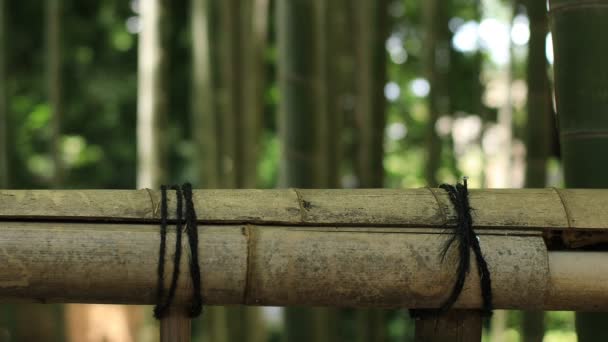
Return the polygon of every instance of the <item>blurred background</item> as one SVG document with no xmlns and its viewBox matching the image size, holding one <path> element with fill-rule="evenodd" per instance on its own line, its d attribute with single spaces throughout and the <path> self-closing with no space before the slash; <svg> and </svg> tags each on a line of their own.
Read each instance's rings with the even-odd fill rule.
<svg viewBox="0 0 608 342">
<path fill-rule="evenodd" d="M 275 187 L 340 188 L 375 187 L 408 188 L 454 182 L 467 175 L 471 187 L 503 188 L 562 186 L 562 179 L 552 93 L 552 46 L 544 0 L 194 0 L 18 1 L 0 0 L 0 187 L 18 189 L 45 188 L 155 188 L 164 183 L 192 182 L 199 188 L 271 188 Z M 301 308 L 228 308 L 210 307 L 193 325 L 195 341 L 413 341 L 413 324 L 405 310 Z M 7 341 L 157 341 L 159 324 L 153 320 L 151 307 L 107 305 L 22 305 L 2 305 L 0 309 L 1 338 Z M 499 311 L 485 324 L 484 337 L 486 341 L 576 341 L 573 312 L 530 313 Z"/>
</svg>

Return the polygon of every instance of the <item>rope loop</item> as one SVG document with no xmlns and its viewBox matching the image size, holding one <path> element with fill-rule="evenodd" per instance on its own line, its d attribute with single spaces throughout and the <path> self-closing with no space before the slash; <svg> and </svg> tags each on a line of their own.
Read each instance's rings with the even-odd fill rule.
<svg viewBox="0 0 608 342">
<path fill-rule="evenodd" d="M 154 308 L 154 317 L 158 319 L 165 317 L 174 299 L 179 277 L 181 257 L 182 253 L 182 234 L 184 223 L 190 250 L 190 255 L 189 262 L 191 279 L 193 284 L 192 303 L 188 313 L 190 317 L 195 317 L 201 314 L 203 305 L 201 290 L 201 280 L 198 253 L 198 242 L 197 219 L 192 198 L 192 187 L 188 182 L 181 186 L 173 185 L 170 188 L 176 192 L 176 233 L 175 252 L 173 260 L 173 270 L 168 294 L 165 299 L 164 290 L 166 242 L 168 219 L 167 188 L 166 184 L 161 186 L 160 221 L 160 237 L 159 256 L 157 270 L 156 304 Z M 185 214 L 184 211 L 184 199 L 185 201 Z"/>
</svg>

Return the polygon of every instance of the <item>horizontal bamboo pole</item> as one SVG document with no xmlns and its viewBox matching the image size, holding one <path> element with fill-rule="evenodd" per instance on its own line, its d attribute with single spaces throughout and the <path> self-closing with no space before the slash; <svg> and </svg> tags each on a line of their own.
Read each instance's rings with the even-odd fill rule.
<svg viewBox="0 0 608 342">
<path fill-rule="evenodd" d="M 455 215 L 452 205 L 442 189 L 421 188 L 400 190 L 389 189 L 311 190 L 292 189 L 274 190 L 195 190 L 193 198 L 200 222 L 219 223 L 253 223 L 257 224 L 371 226 L 426 227 L 444 227 Z M 570 230 L 575 229 L 608 231 L 608 190 L 576 189 L 471 189 L 470 199 L 475 227 L 480 228 L 559 230 Z M 160 196 L 159 191 L 145 190 L 0 190 L 0 220 L 60 220 L 122 222 L 149 222 L 158 220 Z M 170 192 L 168 197 L 170 215 L 174 215 L 174 198 Z"/>
<path fill-rule="evenodd" d="M 307 305 L 318 306 L 436 308 L 449 293 L 453 282 L 455 269 L 455 248 L 442 263 L 439 252 L 449 235 L 438 229 L 428 228 L 294 226 L 240 224 L 204 225 L 199 226 L 199 250 L 204 302 L 211 305 Z M 2 221 L 0 225 L 0 301 L 128 303 L 132 304 L 152 304 L 154 300 L 159 237 L 158 228 L 155 224 L 107 224 L 84 222 L 20 222 Z M 508 309 L 608 310 L 608 252 L 548 252 L 540 233 L 527 230 L 484 230 L 478 235 L 491 271 L 495 307 Z M 466 309 L 481 307 L 481 301 L 477 272 L 471 272 L 456 307 Z M 186 304 L 190 297 L 191 286 L 187 270 L 180 276 L 175 305 Z M 168 235 L 169 257 L 173 254 L 174 232 Z M 171 262 L 167 260 L 167 275 L 172 271 Z M 181 269 L 188 270 L 184 256 Z"/>
</svg>

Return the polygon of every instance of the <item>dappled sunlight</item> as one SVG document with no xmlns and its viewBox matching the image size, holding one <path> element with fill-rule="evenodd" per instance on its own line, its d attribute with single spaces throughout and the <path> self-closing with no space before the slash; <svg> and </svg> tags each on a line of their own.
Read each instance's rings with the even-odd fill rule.
<svg viewBox="0 0 608 342">
<path fill-rule="evenodd" d="M 547 37 L 546 38 L 546 42 L 545 46 L 546 46 L 545 52 L 547 60 L 550 64 L 553 64 L 554 62 L 553 47 L 553 42 L 551 33 L 548 33 Z"/>
<path fill-rule="evenodd" d="M 573 331 L 548 331 L 545 335 L 543 339 L 543 342 L 577 342 L 578 340 L 575 332 Z"/>
<path fill-rule="evenodd" d="M 384 92 L 386 99 L 392 102 L 396 101 L 399 97 L 401 92 L 401 90 L 398 84 L 394 82 L 390 82 L 385 85 Z"/>
<path fill-rule="evenodd" d="M 418 97 L 426 97 L 429 93 L 431 89 L 430 90 L 430 85 L 429 83 L 426 79 L 422 78 L 417 78 L 413 80 L 412 80 L 410 84 L 410 89 L 413 94 Z"/>
<path fill-rule="evenodd" d="M 67 329 L 67 333 L 69 341 L 88 342 L 144 342 L 136 337 L 139 335 L 138 327 L 143 323 L 142 311 L 136 312 L 131 310 L 132 306 L 91 304 L 70 304 L 66 305 Z M 152 342 L 154 340 L 146 339 L 145 342 Z"/>
<path fill-rule="evenodd" d="M 393 63 L 398 64 L 402 64 L 406 62 L 408 57 L 407 51 L 405 49 L 403 45 L 403 41 L 400 35 L 394 33 L 386 40 L 386 48 Z"/>
</svg>

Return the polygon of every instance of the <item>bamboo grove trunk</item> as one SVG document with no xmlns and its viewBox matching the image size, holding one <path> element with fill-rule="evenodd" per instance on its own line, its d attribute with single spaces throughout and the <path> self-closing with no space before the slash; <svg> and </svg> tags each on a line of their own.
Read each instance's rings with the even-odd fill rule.
<svg viewBox="0 0 608 342">
<path fill-rule="evenodd" d="M 7 136 L 8 116 L 6 96 L 7 91 L 6 86 L 7 81 L 6 74 L 5 61 L 6 57 L 5 54 L 7 46 L 6 41 L 6 5 L 5 0 L 0 0 L 0 188 L 7 188 L 9 179 L 8 164 L 8 148 L 7 144 L 8 140 Z"/>
<path fill-rule="evenodd" d="M 551 138 L 551 98 L 545 52 L 545 45 L 548 26 L 546 4 L 541 1 L 529 0 L 526 3 L 529 18 L 530 36 L 528 51 L 527 78 L 528 91 L 527 102 L 527 114 L 528 118 L 527 125 L 526 141 L 527 149 L 525 186 L 531 188 L 542 188 L 547 186 L 547 162 L 550 150 Z M 544 313 L 540 311 L 525 311 L 522 317 L 522 342 L 542 342 L 544 334 Z"/>
<path fill-rule="evenodd" d="M 449 61 L 448 42 L 447 43 L 448 27 L 447 6 L 438 0 L 429 0 L 424 2 L 425 34 L 424 44 L 425 48 L 424 59 L 425 57 L 425 74 L 430 86 L 430 91 L 428 95 L 428 105 L 429 117 L 427 125 L 426 140 L 425 179 L 428 186 L 438 186 L 437 173 L 440 166 L 441 158 L 441 141 L 436 132 L 435 125 L 440 113 L 446 114 L 449 109 L 449 104 L 444 89 L 447 84 L 447 69 Z"/>
<path fill-rule="evenodd" d="M 61 187 L 63 176 L 63 169 L 61 157 L 61 128 L 60 126 L 62 114 L 61 95 L 61 81 L 60 77 L 61 69 L 61 41 L 60 37 L 61 33 L 61 0 L 48 0 L 46 4 L 47 25 L 46 32 L 47 54 L 47 94 L 49 102 L 50 111 L 51 141 L 51 157 L 54 165 L 52 186 L 56 188 Z"/>
<path fill-rule="evenodd" d="M 608 188 L 608 156 L 605 152 L 608 148 L 608 97 L 606 93 L 608 89 L 608 66 L 605 61 L 608 56 L 608 47 L 604 33 L 608 30 L 608 0 L 574 2 L 563 0 L 550 0 L 551 26 L 555 60 L 554 68 L 556 100 L 566 186 L 580 188 Z M 579 342 L 608 340 L 608 329 L 604 329 L 608 318 L 607 313 L 577 313 L 576 324 Z"/>
<path fill-rule="evenodd" d="M 213 80 L 211 72 L 210 43 L 208 17 L 208 12 L 210 8 L 209 0 L 191 0 L 191 9 L 192 66 L 192 117 L 193 127 L 192 134 L 196 149 L 196 162 L 198 173 L 198 185 L 202 188 L 219 188 L 219 164 L 218 141 L 219 135 L 216 128 L 218 119 L 215 113 L 213 102 Z"/>
<path fill-rule="evenodd" d="M 291 187 L 312 188 L 316 186 L 316 171 L 318 160 L 315 142 L 318 134 L 316 130 L 317 112 L 315 68 L 316 53 L 315 48 L 315 36 L 311 20 L 314 16 L 314 7 L 312 2 L 296 1 L 278 1 L 276 5 L 278 62 L 278 84 L 280 93 L 279 110 L 279 134 L 281 141 L 281 148 L 280 182 L 281 187 Z"/>
<path fill-rule="evenodd" d="M 530 21 L 530 36 L 528 52 L 527 79 L 528 90 L 527 103 L 527 114 L 528 118 L 526 136 L 527 153 L 526 166 L 526 187 L 535 188 L 542 188 L 546 186 L 547 170 L 547 162 L 550 150 L 551 136 L 551 99 L 545 50 L 545 44 L 548 27 L 546 8 L 544 3 L 533 0 L 528 0 L 527 4 L 528 14 Z"/>
<path fill-rule="evenodd" d="M 167 72 L 168 64 L 167 37 L 168 25 L 167 0 L 148 0 L 140 3 L 142 30 L 139 35 L 138 59 L 137 148 L 138 157 L 137 188 L 157 188 L 168 179 L 166 163 L 167 155 L 166 133 L 168 96 Z"/>
<path fill-rule="evenodd" d="M 216 2 L 219 15 L 218 47 L 221 55 L 217 60 L 217 66 L 220 71 L 218 95 L 220 99 L 221 120 L 219 125 L 222 130 L 222 149 L 221 163 L 223 186 L 228 188 L 255 187 L 257 180 L 257 163 L 260 147 L 260 142 L 264 104 L 264 55 L 267 42 L 268 29 L 267 25 L 269 0 L 229 0 Z"/>
<path fill-rule="evenodd" d="M 313 83 L 314 113 L 316 119 L 314 123 L 316 134 L 316 139 L 311 142 L 315 145 L 314 149 L 317 153 L 317 161 L 315 167 L 315 187 L 325 188 L 329 186 L 329 160 L 330 150 L 325 148 L 332 137 L 340 134 L 336 131 L 330 132 L 329 121 L 330 123 L 329 97 L 328 93 L 329 89 L 329 80 L 332 76 L 329 67 L 330 66 L 328 53 L 330 49 L 331 39 L 329 29 L 332 23 L 329 17 L 329 6 L 326 0 L 312 0 L 313 12 L 313 18 L 310 24 L 313 32 L 314 58 L 312 73 L 310 77 Z"/>
<path fill-rule="evenodd" d="M 337 188 L 341 186 L 340 177 L 344 151 L 343 138 L 345 115 L 343 99 L 347 96 L 353 84 L 353 78 L 352 65 L 354 57 L 348 41 L 351 39 L 349 21 L 352 16 L 351 5 L 349 1 L 343 0 L 328 1 L 324 0 L 316 0 L 321 3 L 316 7 L 322 23 L 318 28 L 317 33 L 323 45 L 322 53 L 319 54 L 320 60 L 321 80 L 324 84 L 325 106 L 325 116 L 323 133 L 327 137 L 323 139 L 325 172 L 323 182 L 327 188 Z"/>
<path fill-rule="evenodd" d="M 219 17 L 220 23 L 219 37 L 220 59 L 219 65 L 220 73 L 220 87 L 222 122 L 221 120 L 222 134 L 222 172 L 223 188 L 236 188 L 240 186 L 242 170 L 240 163 L 243 155 L 242 146 L 242 122 L 239 117 L 242 101 L 240 84 L 239 83 L 242 76 L 242 67 L 239 57 L 241 20 L 239 14 L 239 0 L 223 0 L 218 2 Z"/>
<path fill-rule="evenodd" d="M 356 42 L 358 78 L 357 101 L 356 105 L 359 140 L 360 146 L 358 156 L 358 174 L 360 183 L 370 187 L 382 187 L 383 173 L 383 152 L 386 100 L 384 96 L 384 88 L 387 79 L 386 70 L 387 57 L 384 45 L 388 35 L 388 0 L 378 1 L 358 1 L 356 5 L 357 34 L 358 38 Z"/>
<path fill-rule="evenodd" d="M 240 53 L 243 72 L 243 76 L 240 81 L 242 89 L 242 107 L 240 111 L 243 116 L 241 120 L 243 124 L 243 156 L 242 163 L 243 175 L 242 186 L 249 188 L 257 187 L 257 163 L 260 155 L 263 117 L 264 118 L 266 81 L 265 74 L 265 53 L 268 41 L 268 28 L 269 0 L 242 0 L 240 15 L 242 24 L 241 29 L 242 39 Z"/>
</svg>

